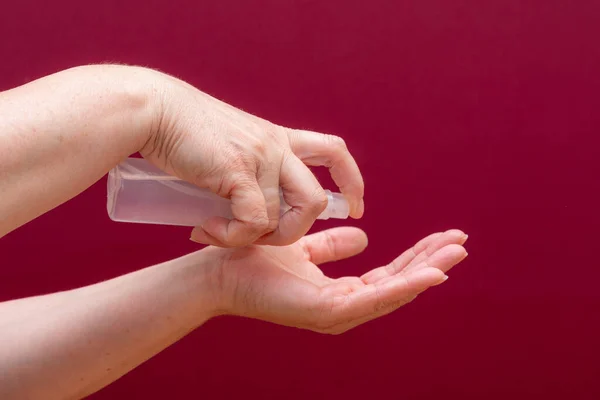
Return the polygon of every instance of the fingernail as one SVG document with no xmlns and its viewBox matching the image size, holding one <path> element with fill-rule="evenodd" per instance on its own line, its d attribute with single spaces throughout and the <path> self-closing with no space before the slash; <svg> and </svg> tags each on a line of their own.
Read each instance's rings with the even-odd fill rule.
<svg viewBox="0 0 600 400">
<path fill-rule="evenodd" d="M 357 213 L 358 211 L 358 215 L 362 217 L 364 213 L 365 206 L 364 201 L 364 199 L 361 199 L 359 203 Z"/>
<path fill-rule="evenodd" d="M 203 244 L 202 243 L 200 239 L 202 236 L 201 234 L 199 239 L 198 237 L 198 233 L 201 232 L 198 228 L 194 228 L 191 232 L 190 235 L 189 240 L 195 243 Z"/>
<path fill-rule="evenodd" d="M 444 274 L 437 283 L 436 283 L 431 286 L 435 286 L 440 285 L 445 282 L 448 278 L 448 276 Z"/>
<path fill-rule="evenodd" d="M 465 234 L 463 239 L 463 243 L 467 241 L 469 237 L 469 235 L 467 234 Z"/>
<path fill-rule="evenodd" d="M 447 274 L 446 276 L 445 274 L 434 286 L 440 285 L 445 282 L 448 278 Z"/>
</svg>

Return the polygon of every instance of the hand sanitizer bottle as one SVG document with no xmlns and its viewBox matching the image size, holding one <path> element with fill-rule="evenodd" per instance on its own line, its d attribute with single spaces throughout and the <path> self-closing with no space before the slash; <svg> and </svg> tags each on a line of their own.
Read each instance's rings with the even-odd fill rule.
<svg viewBox="0 0 600 400">
<path fill-rule="evenodd" d="M 165 173 L 144 159 L 136 158 L 128 158 L 109 172 L 108 181 L 108 194 L 107 209 L 110 218 L 115 221 L 137 223 L 186 226 L 190 227 L 199 226 L 210 217 L 219 216 L 232 219 L 230 200 L 221 197 L 215 194 L 208 189 L 202 188 Z M 347 201 L 340 193 L 333 193 L 327 190 L 328 206 L 318 218 L 323 220 L 331 218 L 342 219 L 348 218 L 349 208 Z M 286 212 L 290 208 L 281 197 L 281 213 Z"/>
</svg>

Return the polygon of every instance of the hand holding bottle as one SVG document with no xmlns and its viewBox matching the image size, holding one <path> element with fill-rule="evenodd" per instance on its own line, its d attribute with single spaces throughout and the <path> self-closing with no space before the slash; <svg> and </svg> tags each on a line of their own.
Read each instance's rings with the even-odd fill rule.
<svg viewBox="0 0 600 400">
<path fill-rule="evenodd" d="M 341 138 L 335 136 L 285 128 L 244 112 L 220 101 L 179 80 L 157 73 L 155 96 L 156 112 L 151 135 L 141 152 L 144 157 L 163 170 L 201 188 L 207 188 L 218 195 L 231 200 L 232 220 L 215 216 L 193 230 L 192 237 L 199 242 L 221 246 L 243 246 L 251 243 L 281 245 L 293 243 L 304 235 L 327 206 L 327 196 L 308 166 L 325 166 L 330 169 L 332 177 L 349 203 L 349 216 L 360 219 L 364 209 L 363 197 L 364 187 L 358 166 Z M 280 188 L 286 203 L 292 208 L 280 216 Z"/>
</svg>

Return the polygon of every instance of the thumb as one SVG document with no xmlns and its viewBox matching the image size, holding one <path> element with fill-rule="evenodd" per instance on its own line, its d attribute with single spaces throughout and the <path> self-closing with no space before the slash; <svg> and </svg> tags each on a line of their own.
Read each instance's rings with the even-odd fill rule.
<svg viewBox="0 0 600 400">
<path fill-rule="evenodd" d="M 231 198 L 232 220 L 221 217 L 214 217 L 207 220 L 201 227 L 197 227 L 192 233 L 192 239 L 204 243 L 227 247 L 239 247 L 251 244 L 268 231 L 269 221 L 265 199 L 255 176 L 247 173 L 243 174 L 235 174 L 230 181 L 229 187 L 221 187 L 221 196 Z"/>
</svg>

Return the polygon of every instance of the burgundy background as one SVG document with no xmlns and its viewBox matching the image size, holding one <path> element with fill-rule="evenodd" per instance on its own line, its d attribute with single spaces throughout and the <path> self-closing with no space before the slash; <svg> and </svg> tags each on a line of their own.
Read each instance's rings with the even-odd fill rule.
<svg viewBox="0 0 600 400">
<path fill-rule="evenodd" d="M 388 261 L 421 237 L 435 230 L 457 227 L 469 233 L 469 260 L 452 272 L 450 280 L 394 314 L 341 335 L 333 337 L 246 320 L 229 318 L 214 320 L 99 393 L 93 399 L 274 397 L 281 398 L 384 398 L 429 399 L 452 397 L 465 399 L 598 398 L 600 307 L 598 248 L 600 190 L 598 158 L 600 119 L 600 3 L 596 1 L 419 0 L 321 1 L 106 1 L 3 2 L 0 12 L 0 89 L 6 89 L 73 65 L 107 61 L 146 65 L 177 75 L 213 95 L 277 123 L 339 134 L 345 138 L 363 170 L 367 187 L 365 219 L 353 223 L 370 233 L 370 248 L 357 258 L 325 268 L 333 274 L 358 274 Z M 105 183 L 104 179 L 77 198 L 0 240 L 0 297 L 7 299 L 61 290 L 96 282 L 186 253 L 197 247 L 188 241 L 188 229 L 111 223 L 105 212 Z M 319 221 L 316 230 L 336 223 Z"/>
</svg>

